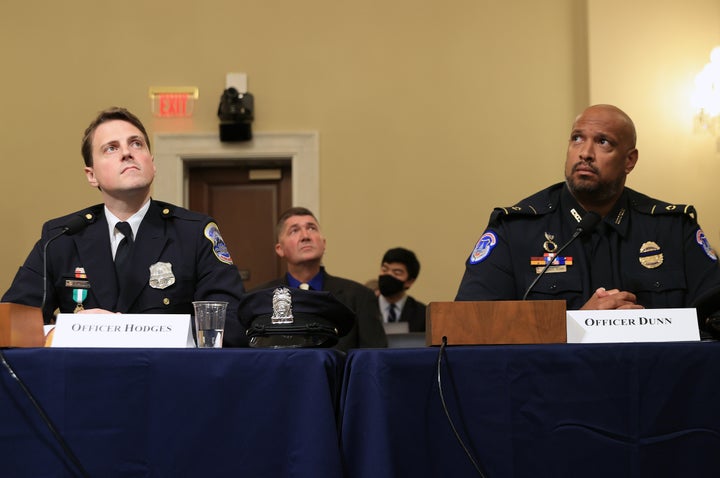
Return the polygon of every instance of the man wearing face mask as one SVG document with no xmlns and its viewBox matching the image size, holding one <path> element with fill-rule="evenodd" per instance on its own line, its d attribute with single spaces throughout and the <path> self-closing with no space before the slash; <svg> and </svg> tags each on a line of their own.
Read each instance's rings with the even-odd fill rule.
<svg viewBox="0 0 720 478">
<path fill-rule="evenodd" d="M 407 291 L 414 283 L 419 273 L 420 265 L 414 253 L 410 250 L 398 247 L 390 249 L 383 255 L 378 283 L 379 292 L 378 301 L 379 308 L 382 314 L 384 323 L 408 322 L 408 332 L 425 332 L 426 305 L 407 295 Z"/>
</svg>

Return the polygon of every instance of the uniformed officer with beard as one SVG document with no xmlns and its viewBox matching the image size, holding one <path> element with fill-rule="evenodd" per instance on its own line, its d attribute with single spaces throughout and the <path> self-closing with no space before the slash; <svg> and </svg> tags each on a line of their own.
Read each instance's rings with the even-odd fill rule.
<svg viewBox="0 0 720 478">
<path fill-rule="evenodd" d="M 690 306 L 706 292 L 720 285 L 720 270 L 716 253 L 698 224 L 694 207 L 660 201 L 625 187 L 626 177 L 637 165 L 636 132 L 632 120 L 619 108 L 609 105 L 595 105 L 586 109 L 574 121 L 570 135 L 565 166 L 565 182 L 553 185 L 507 208 L 496 208 L 491 215 L 489 223 L 471 252 L 455 300 L 520 300 L 526 295 L 529 300 L 565 299 L 568 309 L 682 308 Z M 598 214 L 601 220 L 592 231 L 581 235 L 558 256 L 555 252 L 573 236 L 580 221 L 589 211 Z M 543 276 L 527 291 L 550 260 L 551 265 Z"/>
</svg>

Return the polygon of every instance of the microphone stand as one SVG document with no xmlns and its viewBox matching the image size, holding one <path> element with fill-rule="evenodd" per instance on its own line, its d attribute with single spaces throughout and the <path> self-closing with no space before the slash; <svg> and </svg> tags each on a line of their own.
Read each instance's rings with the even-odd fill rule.
<svg viewBox="0 0 720 478">
<path fill-rule="evenodd" d="M 581 220 L 571 238 L 556 251 L 552 259 L 548 262 L 546 264 L 542 270 L 535 278 L 525 292 L 522 298 L 523 301 L 526 300 L 529 293 L 539 280 L 546 272 L 553 263 L 556 257 L 563 251 L 579 236 L 584 233 L 592 231 L 601 220 L 600 216 L 596 213 L 592 212 L 588 212 Z"/>
</svg>

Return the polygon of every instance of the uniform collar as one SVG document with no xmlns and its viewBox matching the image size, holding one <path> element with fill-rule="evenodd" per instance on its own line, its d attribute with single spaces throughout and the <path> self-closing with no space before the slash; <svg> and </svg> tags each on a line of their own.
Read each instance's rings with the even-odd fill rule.
<svg viewBox="0 0 720 478">
<path fill-rule="evenodd" d="M 626 237 L 629 225 L 629 202 L 627 189 L 625 189 L 609 214 L 604 217 L 602 221 L 606 227 L 614 229 L 620 236 Z M 572 229 L 576 228 L 580 220 L 586 213 L 584 209 L 576 200 L 565 186 L 562 191 L 560 200 L 563 217 L 563 222 L 567 224 Z"/>
<path fill-rule="evenodd" d="M 134 214 L 126 220 L 130 225 L 133 233 L 133 237 L 137 237 L 137 233 L 141 223 L 145 216 L 151 204 L 151 200 L 150 199 Z M 114 242 L 116 224 L 121 221 L 104 205 L 104 210 L 107 220 L 111 242 Z"/>
</svg>

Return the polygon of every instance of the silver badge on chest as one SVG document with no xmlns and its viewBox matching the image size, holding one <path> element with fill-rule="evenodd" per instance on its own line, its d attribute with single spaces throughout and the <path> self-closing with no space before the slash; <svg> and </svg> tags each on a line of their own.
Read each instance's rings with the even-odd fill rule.
<svg viewBox="0 0 720 478">
<path fill-rule="evenodd" d="M 172 264 L 165 262 L 158 262 L 150 266 L 150 277 L 149 284 L 152 288 L 159 289 L 164 289 L 174 284 L 175 282 L 175 277 L 172 271 Z"/>
</svg>

